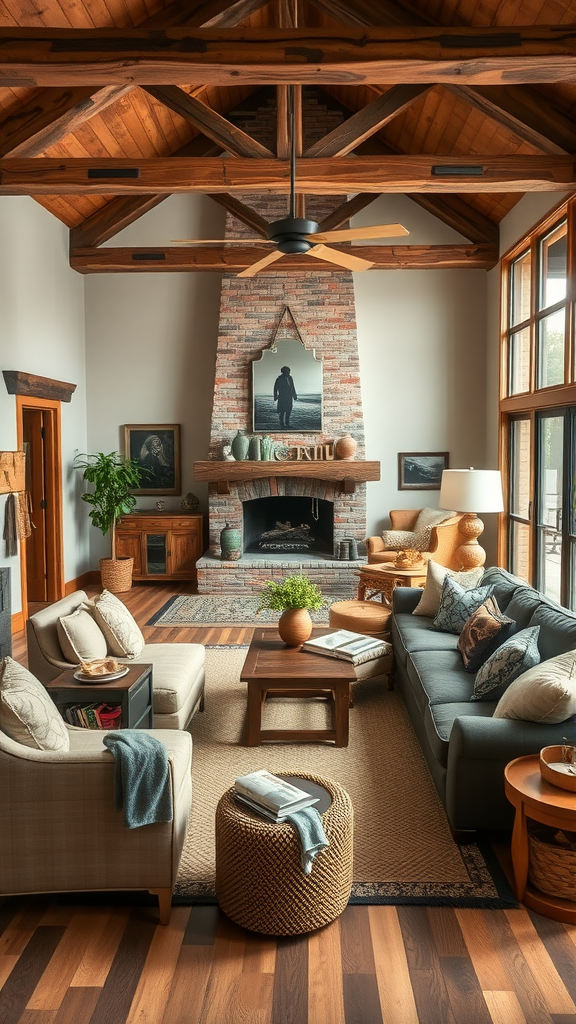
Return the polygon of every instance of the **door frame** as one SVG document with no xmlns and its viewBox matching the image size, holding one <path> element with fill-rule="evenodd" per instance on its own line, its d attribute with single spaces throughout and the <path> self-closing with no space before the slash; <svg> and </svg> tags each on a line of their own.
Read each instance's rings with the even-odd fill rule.
<svg viewBox="0 0 576 1024">
<path fill-rule="evenodd" d="M 51 514 L 46 517 L 46 540 L 47 594 L 49 602 L 53 602 L 65 596 L 63 545 L 62 476 L 61 449 L 61 401 L 20 395 L 16 395 L 17 443 L 19 449 L 23 450 L 23 429 L 24 411 L 28 409 L 39 409 L 47 413 L 46 420 L 45 454 L 46 458 L 46 500 Z M 20 542 L 20 559 L 22 610 L 24 621 L 28 618 L 27 569 L 26 543 Z"/>
</svg>

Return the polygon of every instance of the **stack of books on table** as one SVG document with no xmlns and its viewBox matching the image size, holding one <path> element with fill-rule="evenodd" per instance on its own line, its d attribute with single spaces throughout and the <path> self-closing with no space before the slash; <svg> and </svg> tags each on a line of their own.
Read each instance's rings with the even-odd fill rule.
<svg viewBox="0 0 576 1024">
<path fill-rule="evenodd" d="M 121 705 L 112 705 L 104 703 L 90 703 L 86 704 L 69 704 L 62 709 L 67 722 L 72 725 L 85 728 L 106 730 L 119 729 L 121 725 Z"/>
<path fill-rule="evenodd" d="M 237 778 L 234 786 L 237 799 L 253 810 L 276 823 L 281 822 L 288 814 L 312 805 L 318 802 L 318 798 L 311 795 L 266 770 L 260 770 Z"/>
<path fill-rule="evenodd" d="M 388 654 L 390 650 L 390 644 L 383 640 L 346 630 L 338 630 L 338 631 L 309 640 L 302 644 L 302 651 L 320 654 L 345 660 L 350 662 L 355 666 Z"/>
</svg>

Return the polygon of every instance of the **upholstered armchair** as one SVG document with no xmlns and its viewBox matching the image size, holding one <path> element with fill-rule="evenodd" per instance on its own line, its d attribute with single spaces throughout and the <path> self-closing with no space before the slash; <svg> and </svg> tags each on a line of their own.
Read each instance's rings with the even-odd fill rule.
<svg viewBox="0 0 576 1024">
<path fill-rule="evenodd" d="M 43 750 L 21 744 L 0 732 L 0 895 L 82 891 L 147 890 L 158 895 L 161 923 L 168 924 L 172 892 L 184 843 L 191 804 L 191 738 L 189 733 L 176 730 L 154 730 L 153 735 L 167 747 L 172 790 L 173 820 L 132 829 L 125 827 L 123 813 L 114 809 L 114 758 L 104 746 L 101 732 L 70 728 L 70 750 Z"/>
<path fill-rule="evenodd" d="M 461 568 L 455 557 L 456 550 L 463 540 L 457 529 L 463 515 L 455 514 L 438 524 L 431 527 L 429 540 L 425 550 L 422 550 L 422 557 L 425 562 L 432 558 L 441 565 L 457 570 Z M 398 548 L 389 546 L 381 535 L 367 538 L 366 545 L 369 564 L 392 564 L 396 560 Z M 403 509 L 390 511 L 391 531 L 401 531 L 414 532 L 422 509 Z M 407 537 L 399 546 L 408 548 L 414 546 Z"/>
</svg>

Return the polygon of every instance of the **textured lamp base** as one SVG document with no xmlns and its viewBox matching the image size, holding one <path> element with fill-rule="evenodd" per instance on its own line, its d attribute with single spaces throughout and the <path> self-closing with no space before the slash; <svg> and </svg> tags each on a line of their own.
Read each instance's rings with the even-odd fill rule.
<svg viewBox="0 0 576 1024">
<path fill-rule="evenodd" d="M 463 543 L 456 549 L 455 556 L 464 570 L 484 565 L 486 558 L 486 552 L 479 544 L 477 538 L 483 532 L 484 526 L 482 520 L 474 513 L 465 513 L 459 523 L 459 532 L 463 538 Z"/>
</svg>

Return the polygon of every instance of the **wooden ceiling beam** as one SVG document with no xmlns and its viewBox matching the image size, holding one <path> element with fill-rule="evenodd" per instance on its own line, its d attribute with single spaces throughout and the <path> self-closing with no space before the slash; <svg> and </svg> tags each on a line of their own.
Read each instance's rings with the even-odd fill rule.
<svg viewBox="0 0 576 1024">
<path fill-rule="evenodd" d="M 205 135 L 234 156 L 254 158 L 274 157 L 273 153 L 205 103 L 176 86 L 145 86 L 144 90 L 166 106 L 191 123 Z"/>
<path fill-rule="evenodd" d="M 430 86 L 413 84 L 395 86 L 344 121 L 341 125 L 312 145 L 304 154 L 305 158 L 345 156 L 368 138 L 372 136 L 398 115 L 405 110 L 430 88 Z"/>
<path fill-rule="evenodd" d="M 380 198 L 381 193 L 369 194 L 371 193 L 359 193 L 333 211 L 319 223 L 319 231 L 324 232 L 335 230 L 343 225 L 348 223 L 350 219 L 377 199 Z"/>
<path fill-rule="evenodd" d="M 207 193 L 208 197 L 220 205 L 240 221 L 254 231 L 263 238 L 268 238 L 267 227 L 268 229 L 268 222 L 254 210 L 243 203 L 235 197 L 225 193 Z"/>
<path fill-rule="evenodd" d="M 237 273 L 247 268 L 270 253 L 270 247 L 230 245 L 217 246 L 126 248 L 83 248 L 70 250 L 70 266 L 81 273 L 154 272 L 216 272 Z M 372 270 L 411 269 L 491 269 L 498 261 L 498 248 L 493 245 L 468 245 L 413 246 L 409 245 L 387 246 L 353 246 L 353 255 L 373 262 Z M 269 266 L 265 273 L 286 274 L 304 271 L 324 271 L 337 274 L 339 269 L 331 263 L 311 259 L 305 255 L 286 257 Z M 350 255 L 351 247 L 334 245 L 329 248 Z"/>
<path fill-rule="evenodd" d="M 212 85 L 275 84 L 358 84 L 362 82 L 388 85 L 414 83 L 495 84 L 576 82 L 576 29 L 569 26 L 539 26 L 488 28 L 418 26 L 360 29 L 350 28 L 345 39 L 340 31 L 312 29 L 230 29 L 226 30 L 171 28 L 164 32 L 138 29 L 77 30 L 10 28 L 0 31 L 0 85 L 12 87 L 89 85 L 129 83 L 134 85 L 169 84 Z"/>
<path fill-rule="evenodd" d="M 38 158 L 0 160 L 0 195 L 126 194 L 188 192 L 223 192 L 288 194 L 290 171 L 289 161 L 261 159 L 169 157 L 139 160 L 82 158 L 71 160 Z M 399 192 L 476 193 L 544 191 L 573 188 L 576 180 L 573 156 L 435 157 L 407 154 L 395 156 L 365 156 L 318 159 L 299 159 L 296 163 L 296 192 L 307 194 L 346 194 L 362 192 Z"/>
</svg>

